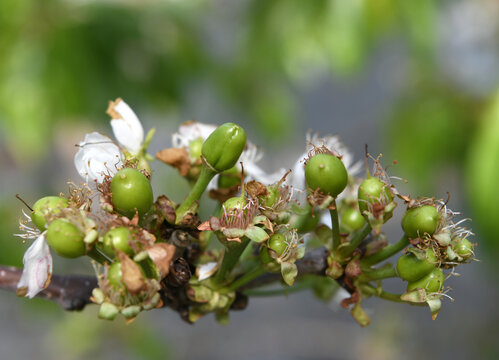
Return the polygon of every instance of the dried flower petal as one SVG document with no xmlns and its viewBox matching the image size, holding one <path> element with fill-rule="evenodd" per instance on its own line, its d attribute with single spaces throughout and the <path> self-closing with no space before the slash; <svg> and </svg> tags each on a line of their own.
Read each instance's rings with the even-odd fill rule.
<svg viewBox="0 0 499 360">
<path fill-rule="evenodd" d="M 136 155 L 141 149 L 144 138 L 144 130 L 138 118 L 133 110 L 120 98 L 115 101 L 110 101 L 109 106 L 106 112 L 108 114 L 112 117 L 111 124 L 114 134 L 119 144 L 133 155 Z"/>
<path fill-rule="evenodd" d="M 33 243 L 28 249 L 24 255 L 23 259 L 24 269 L 21 277 L 17 286 L 17 295 L 32 298 L 49 285 L 52 273 L 52 259 L 49 246 L 46 241 L 45 236 L 46 232 L 43 232 Z"/>
</svg>

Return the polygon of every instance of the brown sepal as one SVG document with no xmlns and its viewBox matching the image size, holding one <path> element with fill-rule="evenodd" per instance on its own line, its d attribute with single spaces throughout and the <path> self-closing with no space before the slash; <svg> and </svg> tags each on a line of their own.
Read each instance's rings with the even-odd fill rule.
<svg viewBox="0 0 499 360">
<path fill-rule="evenodd" d="M 233 186 L 228 188 L 224 188 L 212 189 L 209 191 L 209 197 L 213 199 L 217 200 L 221 203 L 225 202 L 227 200 L 232 197 L 234 197 L 237 193 L 239 189 L 240 185 L 235 185 Z"/>
<path fill-rule="evenodd" d="M 187 176 L 191 167 L 189 155 L 186 149 L 182 148 L 166 148 L 156 153 L 156 158 L 161 161 L 169 165 L 178 169 L 179 173 L 183 176 Z"/>
<path fill-rule="evenodd" d="M 348 298 L 342 300 L 340 304 L 343 308 L 348 309 L 351 304 L 355 304 L 359 302 L 361 299 L 361 295 L 359 290 L 357 288 L 354 293 Z"/>
<path fill-rule="evenodd" d="M 164 195 L 160 195 L 157 199 L 154 205 L 156 208 L 160 213 L 166 220 L 167 221 L 172 224 L 175 224 L 176 218 L 175 207 L 175 203 L 169 199 Z"/>
<path fill-rule="evenodd" d="M 121 268 L 123 277 L 123 281 L 131 294 L 135 294 L 139 292 L 144 288 L 146 284 L 143 277 L 141 270 L 138 264 L 131 259 L 124 253 L 120 251 L 119 256 L 121 264 Z"/>
<path fill-rule="evenodd" d="M 252 198 L 257 199 L 261 197 L 267 196 L 269 193 L 267 187 L 263 184 L 255 180 L 252 180 L 245 184 L 245 189 L 246 191 Z"/>
<path fill-rule="evenodd" d="M 209 220 L 206 221 L 200 224 L 197 228 L 200 231 L 210 231 L 214 230 L 212 228 Z"/>
<path fill-rule="evenodd" d="M 150 258 L 151 258 L 161 274 L 161 279 L 167 276 L 170 270 L 170 264 L 175 254 L 176 248 L 174 245 L 166 243 L 157 243 L 146 249 Z"/>
</svg>

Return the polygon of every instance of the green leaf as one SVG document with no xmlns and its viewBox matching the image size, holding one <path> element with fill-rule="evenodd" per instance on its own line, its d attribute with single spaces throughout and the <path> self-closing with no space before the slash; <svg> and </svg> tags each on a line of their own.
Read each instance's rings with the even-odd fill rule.
<svg viewBox="0 0 499 360">
<path fill-rule="evenodd" d="M 269 236 L 265 230 L 259 227 L 256 226 L 252 226 L 245 230 L 244 235 L 246 236 L 253 241 L 257 243 L 261 243 L 269 238 Z"/>
<path fill-rule="evenodd" d="M 431 311 L 433 321 L 434 319 L 435 321 L 441 308 L 441 300 L 437 298 L 438 299 L 429 299 L 426 301 Z"/>
<path fill-rule="evenodd" d="M 257 215 L 259 216 L 255 216 L 252 221 L 253 224 L 260 224 L 258 223 L 262 224 L 266 222 L 267 221 L 267 217 L 263 215 Z"/>
<path fill-rule="evenodd" d="M 285 282 L 290 286 L 292 286 L 298 273 L 297 266 L 293 263 L 288 262 L 285 262 L 281 263 L 281 273 Z"/>
<path fill-rule="evenodd" d="M 405 301 L 417 303 L 421 303 L 427 301 L 427 298 L 426 293 L 424 289 L 416 289 L 416 290 L 408 292 L 402 294 L 400 298 Z"/>
</svg>

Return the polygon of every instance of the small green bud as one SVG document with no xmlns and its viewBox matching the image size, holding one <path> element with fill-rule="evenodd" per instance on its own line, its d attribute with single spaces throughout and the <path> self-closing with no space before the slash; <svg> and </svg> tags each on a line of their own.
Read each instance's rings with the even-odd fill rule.
<svg viewBox="0 0 499 360">
<path fill-rule="evenodd" d="M 85 234 L 76 227 L 76 226 L 66 219 L 60 217 L 49 224 L 47 231 L 47 241 L 49 245 L 56 253 L 62 257 L 71 258 L 75 258 L 84 255 L 86 252 L 85 241 L 84 243 Z"/>
<path fill-rule="evenodd" d="M 35 202 L 33 206 L 33 211 L 31 214 L 31 218 L 33 222 L 41 231 L 45 231 L 46 220 L 46 216 L 51 214 L 55 214 L 59 213 L 62 208 L 66 208 L 68 205 L 68 199 L 63 197 L 53 196 L 48 196 L 42 198 Z"/>
<path fill-rule="evenodd" d="M 214 132 L 211 133 L 202 146 L 202 154 L 208 164 L 218 172 L 222 172 L 231 168 L 236 164 L 246 144 L 246 134 L 243 128 L 233 123 L 225 123 L 217 128 Z"/>
<path fill-rule="evenodd" d="M 94 288 L 92 291 L 92 296 L 94 300 L 97 304 L 101 304 L 104 302 L 105 298 L 105 296 L 103 292 L 100 288 Z"/>
<path fill-rule="evenodd" d="M 153 203 L 153 192 L 149 181 L 145 175 L 137 169 L 129 168 L 124 168 L 115 174 L 111 181 L 110 188 L 112 195 L 112 204 L 117 212 L 130 218 L 134 216 L 137 211 L 140 217 L 149 210 Z"/>
<path fill-rule="evenodd" d="M 335 197 L 341 193 L 346 187 L 348 180 L 348 175 L 345 167 L 341 160 L 332 154 L 321 153 L 313 156 L 308 160 L 305 169 L 305 176 L 308 187 L 313 191 L 319 189 L 320 192 Z"/>
<path fill-rule="evenodd" d="M 119 250 L 123 252 L 128 255 L 132 255 L 133 251 L 129 244 L 132 239 L 132 235 L 129 229 L 125 227 L 118 227 L 108 231 L 104 236 L 103 241 L 103 247 L 106 254 L 114 254 L 114 250 Z"/>
<path fill-rule="evenodd" d="M 113 304 L 108 302 L 105 302 L 101 304 L 98 315 L 99 318 L 107 320 L 114 320 L 114 319 L 117 315 L 119 313 L 119 309 L 114 305 Z"/>
<path fill-rule="evenodd" d="M 431 236 L 436 230 L 438 226 L 440 218 L 438 211 L 434 206 L 430 205 L 424 205 L 424 206 L 412 208 L 407 210 L 403 217 L 402 222 L 402 227 L 406 235 L 410 238 L 418 238 L 423 236 L 427 234 Z"/>
<path fill-rule="evenodd" d="M 140 312 L 141 311 L 141 307 L 137 305 L 133 305 L 122 309 L 121 312 L 124 317 L 128 319 L 136 317 Z"/>
<path fill-rule="evenodd" d="M 445 279 L 443 272 L 440 268 L 436 268 L 428 274 L 422 278 L 416 281 L 409 282 L 407 286 L 407 292 L 420 288 L 425 289 L 427 293 L 440 292 L 443 288 L 443 286 Z"/>
</svg>

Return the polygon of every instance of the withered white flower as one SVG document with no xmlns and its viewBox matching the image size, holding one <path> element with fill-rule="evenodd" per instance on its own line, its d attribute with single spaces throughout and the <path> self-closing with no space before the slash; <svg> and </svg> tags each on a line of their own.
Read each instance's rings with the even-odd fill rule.
<svg viewBox="0 0 499 360">
<path fill-rule="evenodd" d="M 22 275 L 18 283 L 17 288 L 18 295 L 32 298 L 49 285 L 52 273 L 52 259 L 49 246 L 47 243 L 45 238 L 46 232 L 42 232 L 24 254 L 23 261 L 24 267 Z"/>
<path fill-rule="evenodd" d="M 209 135 L 217 128 L 215 125 L 200 123 L 195 121 L 188 121 L 180 125 L 177 133 L 172 134 L 172 143 L 173 147 L 180 148 L 185 148 L 189 153 L 189 146 L 192 141 L 200 139 L 206 140 Z"/>
<path fill-rule="evenodd" d="M 132 155 L 137 155 L 142 148 L 144 140 L 144 131 L 142 125 L 137 116 L 127 103 L 125 103 L 120 97 L 114 101 L 110 101 L 107 112 L 111 117 L 111 124 L 115 137 L 119 144 L 121 146 Z"/>
<path fill-rule="evenodd" d="M 96 180 L 97 182 L 101 183 L 106 175 L 112 175 L 116 173 L 118 169 L 122 167 L 124 156 L 119 147 L 109 138 L 97 132 L 86 134 L 84 141 L 79 144 L 79 149 L 75 156 L 74 161 L 75 166 L 78 172 L 87 182 Z"/>
</svg>

